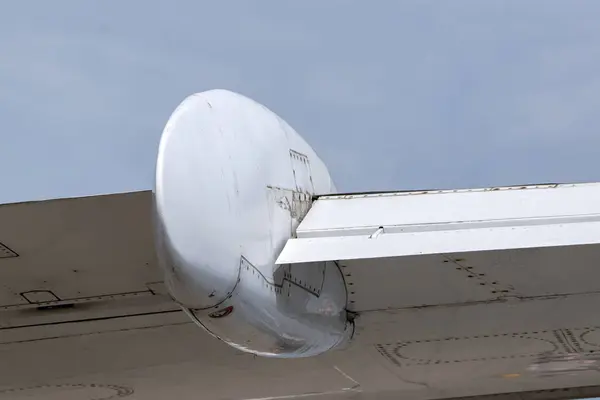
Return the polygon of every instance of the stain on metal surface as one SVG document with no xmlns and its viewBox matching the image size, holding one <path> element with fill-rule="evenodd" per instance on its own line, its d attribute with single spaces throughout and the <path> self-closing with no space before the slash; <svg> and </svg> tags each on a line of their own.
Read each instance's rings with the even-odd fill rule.
<svg viewBox="0 0 600 400">
<path fill-rule="evenodd" d="M 267 186 L 267 189 L 274 195 L 274 200 L 278 207 L 288 212 L 291 218 L 299 223 L 301 222 L 308 212 L 312 204 L 312 195 L 308 193 L 300 192 L 296 190 L 283 188 L 272 186 Z"/>
<path fill-rule="evenodd" d="M 594 354 L 568 353 L 566 354 L 546 354 L 542 355 L 538 358 L 527 368 L 528 372 L 532 373 L 541 377 L 550 377 L 558 375 L 573 374 L 580 372 L 588 372 L 586 371 L 600 372 L 600 354 Z"/>
<path fill-rule="evenodd" d="M 118 385 L 100 384 L 59 384 L 53 385 L 42 385 L 10 389 L 0 390 L 0 399 L 31 398 L 57 398 L 62 397 L 75 398 L 83 400 L 112 400 L 127 397 L 135 393 L 133 388 Z"/>
<path fill-rule="evenodd" d="M 147 290 L 131 292 L 110 294 L 103 294 L 91 296 L 78 297 L 55 300 L 52 296 L 50 301 L 40 301 L 39 297 L 34 299 L 35 295 L 32 294 L 39 291 L 22 292 L 20 296 L 27 300 L 27 303 L 5 304 L 0 305 L 0 310 L 11 310 L 30 309 L 36 307 L 58 307 L 67 304 L 77 304 L 90 303 L 99 301 L 103 301 L 146 296 L 151 296 L 157 294 L 148 288 Z"/>
<path fill-rule="evenodd" d="M 493 187 L 483 188 L 461 189 L 426 189 L 379 191 L 351 192 L 346 192 L 331 194 L 325 194 L 317 196 L 317 199 L 338 200 L 373 197 L 408 196 L 427 194 L 467 193 L 488 192 L 519 190 L 537 190 L 561 188 L 575 187 L 582 184 L 559 184 L 552 183 L 548 184 L 519 185 L 509 186 Z"/>
<path fill-rule="evenodd" d="M 221 310 L 219 310 L 209 314 L 209 317 L 214 319 L 221 318 L 225 317 L 229 315 L 233 312 L 233 306 L 229 306 Z"/>
<path fill-rule="evenodd" d="M 0 243 L 0 259 L 7 258 L 14 258 L 19 256 L 18 254 L 6 245 L 1 242 Z"/>
<path fill-rule="evenodd" d="M 315 194 L 310 162 L 307 155 L 291 149 L 289 151 L 293 174 L 296 187 L 296 191 L 303 193 Z"/>
</svg>

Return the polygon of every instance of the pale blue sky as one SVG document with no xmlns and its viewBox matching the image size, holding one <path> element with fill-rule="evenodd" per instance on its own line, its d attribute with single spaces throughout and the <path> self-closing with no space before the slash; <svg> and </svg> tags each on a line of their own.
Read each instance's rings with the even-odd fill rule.
<svg viewBox="0 0 600 400">
<path fill-rule="evenodd" d="M 326 162 L 343 191 L 480 186 L 562 181 L 600 181 L 600 0 L 426 1 L 217 1 L 16 0 L 0 4 L 0 168 L 2 172 L 0 202 L 145 189 L 152 186 L 155 153 L 160 133 L 172 109 L 189 93 L 214 88 L 227 88 L 251 96 L 281 115 L 312 144 Z"/>
</svg>

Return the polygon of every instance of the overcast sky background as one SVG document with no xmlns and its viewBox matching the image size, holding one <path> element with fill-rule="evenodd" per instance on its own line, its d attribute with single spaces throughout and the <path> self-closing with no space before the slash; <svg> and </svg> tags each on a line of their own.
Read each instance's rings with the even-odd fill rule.
<svg viewBox="0 0 600 400">
<path fill-rule="evenodd" d="M 145 189 L 152 188 L 155 156 L 160 133 L 171 112 L 183 98 L 194 92 L 214 88 L 225 88 L 241 92 L 263 103 L 287 120 L 322 155 L 342 191 L 465 187 L 564 181 L 600 181 L 600 0 L 462 1 L 227 1 L 140 1 L 20 0 L 0 4 L 0 171 L 0 202 L 5 202 Z"/>
</svg>

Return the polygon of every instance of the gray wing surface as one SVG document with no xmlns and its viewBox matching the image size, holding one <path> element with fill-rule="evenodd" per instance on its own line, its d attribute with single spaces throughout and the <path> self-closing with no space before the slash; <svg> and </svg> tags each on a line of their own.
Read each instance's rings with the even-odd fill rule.
<svg viewBox="0 0 600 400">
<path fill-rule="evenodd" d="M 152 194 L 148 191 L 129 193 L 0 205 L 0 399 L 222 399 L 282 399 L 305 398 L 342 399 L 446 399 L 467 396 L 478 399 L 564 399 L 600 395 L 600 388 L 592 385 L 600 380 L 594 352 L 600 349 L 600 339 L 586 311 L 599 301 L 593 293 L 568 307 L 557 298 L 541 308 L 532 300 L 531 313 L 555 313 L 554 329 L 532 330 L 525 312 L 515 310 L 519 323 L 504 324 L 512 310 L 506 302 L 473 304 L 465 307 L 423 307 L 429 311 L 402 310 L 402 298 L 395 298 L 394 310 L 373 310 L 359 317 L 357 340 L 347 348 L 315 358 L 291 360 L 265 359 L 238 352 L 202 331 L 190 321 L 166 293 L 156 262 L 151 221 Z M 380 291 L 394 291 L 386 274 L 378 276 Z M 376 290 L 360 299 L 362 305 L 382 300 Z M 481 321 L 488 325 L 457 336 L 458 330 Z M 442 273 L 424 262 L 427 256 L 419 261 L 431 274 Z M 523 357 L 510 356 L 514 342 Z M 374 274 L 385 272 L 385 267 L 374 265 Z M 414 265 L 405 277 L 415 277 Z M 432 277 L 433 287 L 441 282 Z M 446 294 L 438 292 L 440 302 Z M 399 272 L 392 278 L 402 280 Z"/>
</svg>

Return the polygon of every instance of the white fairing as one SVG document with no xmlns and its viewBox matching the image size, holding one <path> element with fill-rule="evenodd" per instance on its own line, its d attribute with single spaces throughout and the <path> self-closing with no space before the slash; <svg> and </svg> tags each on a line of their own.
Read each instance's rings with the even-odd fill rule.
<svg viewBox="0 0 600 400">
<path fill-rule="evenodd" d="M 326 167 L 311 148 L 288 124 L 265 107 L 243 96 L 224 90 L 214 90 L 193 95 L 184 100 L 171 116 L 162 135 L 157 162 L 155 196 L 157 239 L 161 262 L 170 294 L 197 323 L 215 336 L 235 347 L 259 355 L 278 357 L 299 357 L 316 355 L 344 343 L 352 335 L 353 327 L 346 314 L 347 294 L 342 275 L 336 263 L 276 266 L 274 262 L 310 206 L 312 195 L 335 192 L 335 188 Z"/>
</svg>

